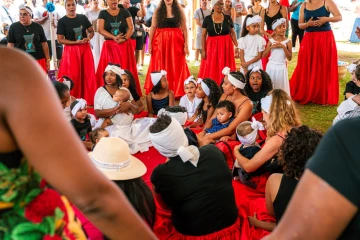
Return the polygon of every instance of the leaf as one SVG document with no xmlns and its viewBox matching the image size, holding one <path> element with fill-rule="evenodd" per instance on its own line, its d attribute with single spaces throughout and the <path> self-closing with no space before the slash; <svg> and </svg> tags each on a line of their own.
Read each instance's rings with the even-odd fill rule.
<svg viewBox="0 0 360 240">
<path fill-rule="evenodd" d="M 25 200 L 25 204 L 29 204 L 32 200 L 42 193 L 42 190 L 40 188 L 37 188 L 33 189 L 26 195 Z"/>
<path fill-rule="evenodd" d="M 39 224 L 35 224 L 28 222 L 24 222 L 26 223 L 21 223 L 14 228 L 11 234 L 11 239 L 16 240 L 38 240 L 43 238 L 46 233 L 43 231 L 43 227 Z"/>
<path fill-rule="evenodd" d="M 51 216 L 43 218 L 43 220 L 40 225 L 41 229 L 47 234 L 54 235 L 55 231 L 55 217 Z"/>
<path fill-rule="evenodd" d="M 65 214 L 64 213 L 59 207 L 56 207 L 55 210 L 54 214 L 55 216 L 55 222 L 63 218 Z"/>
</svg>

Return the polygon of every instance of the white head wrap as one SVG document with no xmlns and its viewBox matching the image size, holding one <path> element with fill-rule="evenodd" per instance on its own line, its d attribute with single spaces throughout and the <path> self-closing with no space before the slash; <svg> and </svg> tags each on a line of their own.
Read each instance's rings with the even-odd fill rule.
<svg viewBox="0 0 360 240">
<path fill-rule="evenodd" d="M 26 10 L 32 17 L 33 13 L 32 9 L 28 6 L 24 4 L 22 4 L 19 6 L 19 10 Z"/>
<path fill-rule="evenodd" d="M 357 65 L 353 63 L 354 64 L 351 64 L 347 67 L 348 71 L 352 74 L 356 69 Z"/>
<path fill-rule="evenodd" d="M 250 123 L 253 130 L 252 132 L 245 136 L 240 136 L 237 132 L 237 136 L 240 142 L 245 145 L 249 145 L 253 144 L 256 140 L 257 135 L 258 131 L 259 130 L 263 130 L 265 129 L 262 123 L 258 122 L 255 118 L 252 118 L 252 122 L 246 121 L 240 124 L 240 125 L 246 123 Z"/>
<path fill-rule="evenodd" d="M 161 114 L 165 114 L 175 119 L 179 122 L 181 126 L 184 126 L 187 120 L 187 112 L 171 112 L 167 111 L 163 108 L 158 111 L 158 116 L 163 115 Z"/>
<path fill-rule="evenodd" d="M 206 84 L 201 78 L 198 78 L 197 83 L 197 84 L 201 84 L 202 89 L 206 95 L 207 96 L 211 95 L 210 94 L 210 89 Z"/>
<path fill-rule="evenodd" d="M 195 85 L 196 87 L 197 83 L 193 75 L 192 75 L 190 76 L 184 81 L 184 85 L 186 85 L 190 83 L 191 82 L 193 82 Z"/>
<path fill-rule="evenodd" d="M 71 86 L 71 82 L 67 80 L 64 78 L 59 78 L 57 81 L 62 83 L 66 85 L 66 87 L 67 85 L 70 91 Z"/>
<path fill-rule="evenodd" d="M 87 103 L 86 100 L 82 99 L 77 99 L 75 100 L 79 102 L 73 107 L 73 109 L 71 111 L 72 115 L 75 116 L 77 112 L 81 109 L 84 109 Z"/>
<path fill-rule="evenodd" d="M 228 80 L 229 80 L 231 84 L 237 88 L 241 89 L 245 89 L 244 88 L 246 84 L 237 79 L 230 74 L 230 69 L 229 67 L 225 67 L 222 71 L 222 74 L 228 76 Z"/>
<path fill-rule="evenodd" d="M 247 18 L 246 22 L 246 26 L 248 26 L 255 23 L 260 23 L 262 19 L 259 15 L 255 15 L 257 16 L 249 17 Z"/>
<path fill-rule="evenodd" d="M 270 95 L 266 96 L 267 97 L 261 99 L 261 107 L 265 112 L 269 114 L 270 113 L 270 109 L 272 101 L 272 95 Z"/>
<path fill-rule="evenodd" d="M 251 68 L 250 74 L 254 72 L 257 72 L 261 74 L 260 68 L 261 69 L 259 66 L 254 67 L 252 70 Z"/>
<path fill-rule="evenodd" d="M 121 76 L 122 73 L 121 72 L 122 69 L 119 67 L 115 65 L 108 65 L 105 69 L 105 71 L 103 72 L 111 71 L 115 73 L 116 75 Z"/>
<path fill-rule="evenodd" d="M 158 84 L 158 83 L 164 75 L 165 77 L 167 73 L 165 70 L 161 70 L 160 73 L 150 73 L 152 83 L 154 86 Z"/>
<path fill-rule="evenodd" d="M 150 133 L 149 135 L 153 145 L 163 156 L 167 157 L 171 157 L 180 156 L 183 162 L 187 162 L 188 161 L 196 167 L 199 159 L 200 155 L 198 148 L 194 146 L 188 144 L 188 140 L 186 136 L 182 127 L 178 121 L 173 118 L 170 124 L 167 128 L 160 132 L 156 133 Z"/>
<path fill-rule="evenodd" d="M 272 29 L 274 30 L 280 25 L 286 23 L 286 19 L 285 18 L 281 18 L 276 20 L 272 23 Z"/>
</svg>

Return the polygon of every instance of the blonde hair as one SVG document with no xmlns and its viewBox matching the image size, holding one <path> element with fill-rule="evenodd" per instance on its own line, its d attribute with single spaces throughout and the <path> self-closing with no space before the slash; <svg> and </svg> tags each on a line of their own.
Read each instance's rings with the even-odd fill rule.
<svg viewBox="0 0 360 240">
<path fill-rule="evenodd" d="M 270 107 L 269 120 L 267 124 L 267 134 L 269 138 L 275 135 L 279 132 L 285 131 L 289 131 L 293 127 L 297 127 L 301 125 L 301 123 L 296 105 L 285 91 L 281 89 L 274 89 L 267 95 L 272 95 L 272 102 Z"/>
</svg>

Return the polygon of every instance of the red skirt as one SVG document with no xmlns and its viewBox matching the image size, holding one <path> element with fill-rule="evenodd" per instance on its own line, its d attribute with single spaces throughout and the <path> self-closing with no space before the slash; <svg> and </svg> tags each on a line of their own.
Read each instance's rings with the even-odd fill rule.
<svg viewBox="0 0 360 240">
<path fill-rule="evenodd" d="M 119 44 L 112 40 L 105 40 L 103 44 L 98 66 L 96 73 L 96 78 L 98 82 L 104 83 L 102 76 L 103 76 L 105 69 L 109 63 L 119 64 L 122 69 L 129 70 L 133 75 L 135 80 L 136 86 L 136 90 L 140 97 L 142 96 L 142 93 L 136 65 L 135 55 L 135 51 L 131 43 L 131 40 Z"/>
<path fill-rule="evenodd" d="M 296 100 L 301 104 L 306 104 L 311 102 L 324 105 L 337 105 L 339 98 L 338 66 L 338 61 L 337 50 L 334 36 L 332 31 L 327 31 L 325 32 L 306 32 L 300 47 L 297 65 L 290 81 L 291 96 L 295 102 Z"/>
<path fill-rule="evenodd" d="M 61 59 L 58 77 L 67 76 L 72 79 L 74 83 L 74 87 L 70 94 L 77 98 L 82 98 L 86 100 L 88 105 L 92 106 L 94 102 L 94 96 L 97 88 L 103 85 L 103 82 L 96 82 L 95 75 L 94 61 L 91 49 L 89 43 L 84 44 L 72 45 L 65 45 L 62 60 Z"/>
<path fill-rule="evenodd" d="M 262 63 L 263 70 L 266 71 L 266 67 L 269 60 L 268 60 L 271 55 L 271 51 L 268 55 L 269 56 L 264 57 L 261 59 Z M 267 45 L 267 44 L 269 41 L 269 40 L 266 36 L 265 34 L 264 37 L 264 38 L 266 42 L 265 49 Z M 274 33 L 273 32 L 273 30 L 267 30 L 266 32 L 270 34 Z"/>
<path fill-rule="evenodd" d="M 38 59 L 36 60 L 45 72 L 47 73 L 47 68 L 46 64 L 47 62 L 45 58 L 41 58 L 43 59 Z"/>
<path fill-rule="evenodd" d="M 226 35 L 222 36 L 208 36 L 206 43 L 206 59 L 202 59 L 200 69 L 198 74 L 199 78 L 210 78 L 216 82 L 220 85 L 222 80 L 224 76 L 223 77 L 222 71 L 224 67 L 229 67 L 232 71 L 236 71 L 234 51 L 233 43 L 230 35 Z"/>
<path fill-rule="evenodd" d="M 152 53 L 149 67 L 144 86 L 147 95 L 152 89 L 153 85 L 151 81 L 150 72 L 164 70 L 167 72 L 167 79 L 169 83 L 169 89 L 174 91 L 175 97 L 178 98 L 184 95 L 184 82 L 190 75 L 190 73 L 186 62 L 184 48 L 184 39 L 183 34 L 180 28 L 157 28 L 154 35 L 152 42 Z"/>
</svg>

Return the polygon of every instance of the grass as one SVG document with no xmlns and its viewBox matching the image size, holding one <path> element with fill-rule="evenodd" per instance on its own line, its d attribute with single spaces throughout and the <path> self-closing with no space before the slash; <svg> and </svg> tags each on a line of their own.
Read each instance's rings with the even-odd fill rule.
<svg viewBox="0 0 360 240">
<path fill-rule="evenodd" d="M 303 124 L 307 125 L 312 128 L 320 131 L 324 133 L 331 127 L 333 119 L 337 114 L 337 106 L 326 106 L 314 104 L 310 104 L 306 105 L 298 105 L 299 110 Z M 338 60 L 351 63 L 355 60 L 360 58 L 360 53 L 355 53 L 342 51 L 338 51 Z M 346 83 L 351 80 L 351 75 L 347 72 L 345 77 L 339 81 L 340 85 L 339 98 L 339 104 L 345 99 L 343 94 L 345 87 Z M 298 53 L 294 53 L 292 61 L 288 64 L 289 76 L 289 80 L 296 66 L 298 55 Z M 188 62 L 189 69 L 191 73 L 195 78 L 198 75 L 199 67 L 193 67 L 194 61 Z M 139 76 L 141 85 L 143 86 L 148 67 L 148 65 L 144 65 L 143 71 L 144 75 Z M 142 98 L 146 107 L 145 97 Z"/>
</svg>

